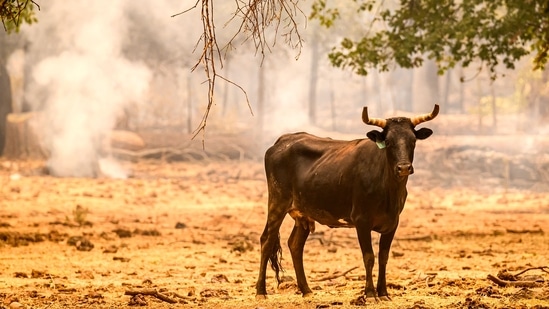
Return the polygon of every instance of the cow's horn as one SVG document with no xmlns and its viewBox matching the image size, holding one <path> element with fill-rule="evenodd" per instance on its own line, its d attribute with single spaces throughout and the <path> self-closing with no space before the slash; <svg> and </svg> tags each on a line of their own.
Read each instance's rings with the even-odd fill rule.
<svg viewBox="0 0 549 309">
<path fill-rule="evenodd" d="M 377 126 L 381 128 L 384 128 L 386 125 L 386 121 L 385 119 L 377 118 L 369 118 L 368 115 L 367 107 L 364 107 L 363 109 L 362 118 L 363 122 L 367 124 Z"/>
<path fill-rule="evenodd" d="M 428 114 L 421 115 L 411 118 L 411 121 L 414 126 L 415 126 L 423 122 L 425 122 L 433 119 L 438 115 L 439 111 L 439 105 L 437 104 L 435 104 L 432 112 Z"/>
</svg>

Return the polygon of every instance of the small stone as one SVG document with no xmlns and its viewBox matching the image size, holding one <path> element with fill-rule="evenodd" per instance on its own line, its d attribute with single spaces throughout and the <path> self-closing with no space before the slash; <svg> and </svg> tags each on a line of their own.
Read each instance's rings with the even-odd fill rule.
<svg viewBox="0 0 549 309">
<path fill-rule="evenodd" d="M 130 300 L 128 304 L 128 306 L 146 306 L 148 305 L 146 300 L 144 296 L 140 294 L 133 296 Z"/>
<path fill-rule="evenodd" d="M 94 247 L 93 243 L 90 243 L 92 242 L 85 238 L 76 244 L 76 249 L 79 251 L 91 251 Z"/>
<path fill-rule="evenodd" d="M 18 302 L 12 302 L 11 304 L 10 302 L 9 309 L 21 309 L 26 307 L 22 304 Z"/>
<path fill-rule="evenodd" d="M 119 228 L 112 231 L 117 234 L 119 238 L 127 238 L 132 237 L 132 232 L 126 229 Z"/>
<path fill-rule="evenodd" d="M 181 222 L 177 222 L 175 226 L 175 229 L 183 229 L 187 227 L 187 225 L 186 224 Z"/>
</svg>

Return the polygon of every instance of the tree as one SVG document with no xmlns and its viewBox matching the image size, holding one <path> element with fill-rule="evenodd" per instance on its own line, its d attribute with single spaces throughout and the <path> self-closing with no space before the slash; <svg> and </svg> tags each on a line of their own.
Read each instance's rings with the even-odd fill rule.
<svg viewBox="0 0 549 309">
<path fill-rule="evenodd" d="M 357 13 L 375 12 L 375 22 L 384 24 L 383 30 L 373 31 L 361 39 L 344 38 L 339 45 L 330 52 L 329 57 L 334 66 L 351 69 L 358 74 L 365 75 L 372 69 L 387 71 L 395 67 L 412 68 L 422 66 L 427 58 L 437 62 L 439 75 L 458 65 L 465 67 L 480 61 L 479 72 L 483 67 L 489 70 L 492 79 L 498 78 L 498 65 L 502 64 L 509 69 L 514 69 L 517 61 L 528 54 L 535 53 L 534 69 L 543 69 L 549 58 L 549 2 L 542 0 L 402 0 L 396 8 L 384 7 L 385 1 L 367 0 L 354 0 L 358 5 Z M 317 7 L 316 16 L 334 21 L 339 15 L 333 14 L 333 10 L 325 5 Z M 314 1 L 325 4 L 325 0 Z"/>
<path fill-rule="evenodd" d="M 0 38 L 0 46 L 2 46 L 0 53 L 0 154 L 4 153 L 4 149 L 6 138 L 6 127 L 7 115 L 12 112 L 12 103 L 11 82 L 6 67 L 6 56 L 19 44 L 14 44 L 2 35 Z M 4 29 L 6 33 L 18 32 L 22 23 L 25 22 L 30 24 L 37 21 L 34 15 L 34 6 L 40 7 L 32 0 L 3 0 L 0 3 L 0 16 Z"/>
<path fill-rule="evenodd" d="M 327 55 L 334 66 L 351 70 L 360 75 L 367 75 L 370 70 L 389 71 L 398 68 L 414 68 L 422 66 L 428 59 L 436 62 L 438 75 L 452 68 L 479 65 L 477 70 L 488 69 L 492 79 L 498 78 L 498 68 L 514 69 L 517 62 L 527 55 L 535 54 L 533 69 L 543 69 L 549 58 L 549 2 L 545 0 L 404 0 L 398 1 L 364 0 L 342 1 L 312 0 L 310 18 L 318 19 L 323 26 L 330 27 L 342 19 L 349 17 L 339 13 L 338 4 L 352 5 L 356 7 L 355 14 L 364 17 L 364 24 L 369 24 L 369 29 L 362 38 L 345 37 Z M 209 83 L 208 106 L 198 132 L 204 129 L 215 91 L 216 66 L 222 65 L 222 49 L 231 46 L 237 37 L 242 36 L 253 42 L 257 52 L 263 57 L 270 48 L 265 35 L 267 28 L 273 28 L 277 34 L 282 35 L 290 46 L 301 50 L 303 42 L 298 29 L 297 16 L 305 14 L 301 9 L 299 0 L 262 0 L 234 1 L 235 11 L 231 21 L 240 24 L 232 40 L 220 48 L 216 39 L 216 29 L 214 25 L 213 0 L 197 0 L 193 8 L 201 7 L 203 33 L 199 40 L 202 44 L 203 50 L 196 65 L 204 68 Z"/>
<path fill-rule="evenodd" d="M 465 67 L 478 65 L 479 70 L 488 69 L 492 78 L 498 78 L 498 68 L 513 68 L 519 60 L 530 54 L 535 55 L 533 69 L 543 69 L 549 58 L 549 2 L 545 0 L 404 0 L 397 1 L 379 0 L 313 0 L 309 2 L 294 0 L 237 0 L 223 4 L 223 11 L 227 12 L 226 6 L 232 3 L 234 10 L 229 22 L 235 28 L 216 28 L 215 9 L 213 0 L 196 0 L 194 6 L 181 13 L 194 9 L 200 10 L 202 34 L 198 39 L 199 55 L 193 70 L 198 67 L 204 70 L 208 83 L 208 104 L 197 133 L 204 129 L 210 109 L 214 103 L 216 80 L 230 81 L 219 75 L 217 68 L 223 66 L 224 53 L 231 50 L 238 41 L 250 41 L 262 58 L 270 51 L 279 36 L 289 45 L 298 50 L 298 56 L 303 45 L 303 40 L 300 34 L 301 17 L 318 19 L 324 26 L 329 27 L 351 14 L 362 19 L 368 28 L 362 37 L 345 37 L 329 52 L 328 56 L 333 66 L 350 69 L 360 75 L 366 75 L 370 70 L 388 71 L 398 67 L 413 68 L 423 66 L 429 60 L 435 61 L 439 75 L 456 66 Z M 22 22 L 35 23 L 34 8 L 40 6 L 33 0 L 0 0 L 0 16 L 6 31 L 17 31 Z M 235 32 L 227 42 L 217 42 L 219 29 Z M 340 14 L 338 6 L 356 7 L 351 13 Z M 304 4 L 311 5 L 310 9 L 302 10 Z"/>
<path fill-rule="evenodd" d="M 18 32 L 22 23 L 26 23 L 31 24 L 37 22 L 37 20 L 34 14 L 34 5 L 39 9 L 39 5 L 33 0 L 3 0 L 0 4 L 0 17 L 2 21 L 5 31 L 9 33 L 14 31 Z"/>
</svg>

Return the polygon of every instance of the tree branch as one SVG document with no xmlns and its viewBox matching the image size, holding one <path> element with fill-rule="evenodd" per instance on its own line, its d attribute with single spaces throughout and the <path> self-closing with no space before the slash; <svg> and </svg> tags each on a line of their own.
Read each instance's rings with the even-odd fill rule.
<svg viewBox="0 0 549 309">
<path fill-rule="evenodd" d="M 509 281 L 500 279 L 490 274 L 487 277 L 487 278 L 501 287 L 510 287 L 508 286 L 517 287 L 535 287 L 540 286 L 541 282 L 533 281 Z"/>
<path fill-rule="evenodd" d="M 163 301 L 168 303 L 173 304 L 177 303 L 178 301 L 172 298 L 171 298 L 155 289 L 140 289 L 136 290 L 126 290 L 124 294 L 129 296 L 144 295 L 153 296 Z"/>
<path fill-rule="evenodd" d="M 335 279 L 346 275 L 350 272 L 360 267 L 356 266 L 342 272 L 337 271 L 330 275 L 329 275 L 316 279 L 312 280 L 315 282 L 325 281 Z"/>
<path fill-rule="evenodd" d="M 521 271 L 514 275 L 515 277 L 520 275 L 528 271 L 532 270 L 536 270 L 538 269 L 544 272 L 549 273 L 549 266 L 540 266 L 538 267 L 532 267 L 526 268 L 526 269 Z"/>
<path fill-rule="evenodd" d="M 236 39 L 242 35 L 247 35 L 243 41 L 252 40 L 256 51 L 261 53 L 263 62 L 266 50 L 270 51 L 266 30 L 270 27 L 275 27 L 275 36 L 273 40 L 273 47 L 276 43 L 276 36 L 283 21 L 282 27 L 288 30 L 282 35 L 289 46 L 299 50 L 296 58 L 300 56 L 303 40 L 298 30 L 298 24 L 296 20 L 298 13 L 304 14 L 298 7 L 299 0 L 251 0 L 247 1 L 241 0 L 235 0 L 236 9 L 229 22 L 238 19 L 242 19 L 237 31 L 224 47 L 226 51 L 231 47 Z M 201 16 L 203 31 L 197 43 L 197 48 L 201 41 L 203 49 L 197 63 L 191 68 L 192 72 L 199 66 L 204 68 L 208 86 L 207 104 L 200 123 L 193 133 L 193 139 L 200 133 L 205 133 L 208 118 L 215 101 L 215 85 L 218 77 L 242 90 L 245 95 L 250 112 L 253 113 L 247 94 L 242 87 L 231 81 L 218 75 L 216 70 L 218 66 L 223 68 L 223 60 L 216 36 L 214 19 L 213 0 L 197 0 L 194 6 L 177 14 L 172 15 L 172 17 L 178 16 L 196 8 L 201 4 Z"/>
<path fill-rule="evenodd" d="M 17 32 L 22 22 L 22 17 L 30 23 L 32 22 L 26 19 L 33 16 L 32 11 L 32 7 L 33 6 L 29 7 L 29 3 L 35 6 L 40 10 L 40 6 L 33 0 L 24 0 L 20 2 L 19 0 L 11 1 L 5 0 L 0 2 L 0 16 L 5 31 L 8 32 L 14 28 Z M 13 24 L 13 28 L 6 25 L 6 23 L 11 23 Z"/>
</svg>

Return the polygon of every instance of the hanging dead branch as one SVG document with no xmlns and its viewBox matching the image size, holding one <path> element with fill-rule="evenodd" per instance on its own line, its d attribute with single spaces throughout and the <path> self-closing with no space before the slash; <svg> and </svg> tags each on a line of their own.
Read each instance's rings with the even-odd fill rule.
<svg viewBox="0 0 549 309">
<path fill-rule="evenodd" d="M 260 53 L 263 59 L 266 50 L 270 52 L 269 40 L 265 31 L 272 26 L 275 30 L 275 36 L 272 42 L 273 47 L 276 43 L 276 38 L 279 34 L 284 38 L 284 42 L 290 47 L 298 50 L 297 59 L 301 51 L 303 41 L 299 33 L 296 18 L 298 14 L 305 15 L 298 7 L 299 0 L 251 0 L 246 3 L 245 1 L 235 0 L 236 6 L 236 10 L 230 22 L 238 18 L 242 20 L 239 28 L 237 32 L 226 46 L 231 46 L 237 37 L 242 34 L 245 35 L 247 40 L 252 40 L 256 51 Z M 279 33 L 280 29 L 284 32 Z"/>
<path fill-rule="evenodd" d="M 267 28 L 274 28 L 276 34 L 272 41 L 272 46 L 276 45 L 276 36 L 281 35 L 289 46 L 298 50 L 298 58 L 301 51 L 303 41 L 298 31 L 297 15 L 303 13 L 298 6 L 299 0 L 235 0 L 236 9 L 229 22 L 241 21 L 237 31 L 225 46 L 221 49 L 218 44 L 216 33 L 214 13 L 214 0 L 197 0 L 193 7 L 172 16 L 175 17 L 197 8 L 200 4 L 203 30 L 195 48 L 202 45 L 202 52 L 197 62 L 193 67 L 192 72 L 199 66 L 204 69 L 208 86 L 208 102 L 201 121 L 194 133 L 194 139 L 201 131 L 204 135 L 211 109 L 215 103 L 215 88 L 217 77 L 237 87 L 245 94 L 248 107 L 253 116 L 252 109 L 247 94 L 243 88 L 218 74 L 217 67 L 223 68 L 223 59 L 221 51 L 229 52 L 238 37 L 245 36 L 245 41 L 252 40 L 256 50 L 265 58 L 265 51 L 270 51 L 270 47 L 266 32 Z M 283 33 L 279 33 L 282 28 Z"/>
<path fill-rule="evenodd" d="M 203 30 L 203 32 L 197 43 L 195 50 L 199 46 L 201 42 L 203 47 L 202 52 L 196 64 L 192 67 L 191 71 L 194 71 L 198 66 L 202 66 L 205 72 L 208 84 L 208 102 L 200 124 L 193 134 L 193 140 L 200 132 L 204 132 L 206 127 L 209 114 L 214 103 L 215 84 L 217 76 L 216 67 L 217 62 L 222 68 L 223 64 L 221 54 L 217 41 L 215 29 L 213 0 L 197 0 L 194 6 L 180 13 L 171 16 L 174 17 L 180 15 L 197 8 L 200 3 L 201 5 L 201 19 Z"/>
</svg>

